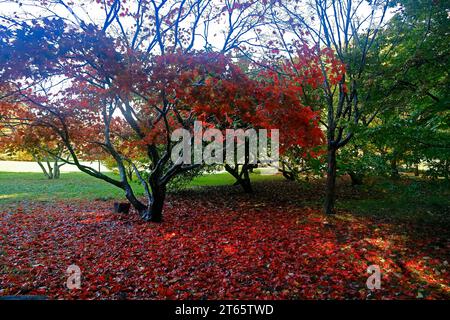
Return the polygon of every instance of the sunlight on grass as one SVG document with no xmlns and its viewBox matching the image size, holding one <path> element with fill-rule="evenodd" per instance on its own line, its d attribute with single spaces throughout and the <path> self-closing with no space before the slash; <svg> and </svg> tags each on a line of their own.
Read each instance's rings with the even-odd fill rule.
<svg viewBox="0 0 450 320">
<path fill-rule="evenodd" d="M 16 193 L 14 194 L 8 194 L 0 195 L 0 199 L 13 199 L 18 198 L 24 195 L 22 192 L 22 194 Z"/>
<path fill-rule="evenodd" d="M 107 183 L 94 178 L 82 173 L 62 173 L 60 180 L 49 180 L 39 173 L 10 173 L 0 172 L 0 200 L 4 203 L 26 200 L 29 201 L 47 201 L 68 200 L 77 199 L 92 200 L 104 197 L 115 198 L 119 199 L 123 197 L 123 191 Z M 136 189 L 139 190 L 139 185 Z"/>
</svg>

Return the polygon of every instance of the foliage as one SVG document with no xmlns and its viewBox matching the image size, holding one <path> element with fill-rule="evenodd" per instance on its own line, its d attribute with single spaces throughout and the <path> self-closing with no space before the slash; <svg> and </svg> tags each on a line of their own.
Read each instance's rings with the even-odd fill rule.
<svg viewBox="0 0 450 320">
<path fill-rule="evenodd" d="M 49 179 L 59 179 L 60 175 L 60 168 L 65 164 L 64 159 L 64 146 L 57 138 L 54 132 L 48 128 L 23 125 L 19 121 L 5 125 L 0 132 L 0 151 L 7 154 L 11 158 L 12 156 L 16 160 L 33 160 L 39 165 L 45 176 Z"/>
<path fill-rule="evenodd" d="M 362 130 L 359 143 L 371 156 L 387 163 L 385 173 L 395 169 L 400 165 L 414 166 L 423 163 L 435 168 L 432 175 L 449 176 L 446 161 L 450 156 L 450 133 L 449 128 L 450 114 L 448 110 L 449 92 L 448 68 L 449 62 L 448 50 L 449 44 L 448 37 L 441 37 L 449 32 L 448 16 L 445 1 L 401 1 L 401 9 L 389 22 L 386 28 L 382 31 L 378 40 L 376 53 L 368 56 L 367 66 L 370 76 L 365 81 L 369 98 L 366 102 L 367 106 L 378 111 L 367 131 Z"/>
<path fill-rule="evenodd" d="M 70 29 L 70 33 L 61 33 L 62 29 L 69 28 L 62 19 L 49 20 L 45 29 L 39 23 L 32 25 L 23 24 L 20 28 L 4 32 L 10 39 L 5 46 L 2 63 L 4 72 L 1 76 L 4 82 L 13 84 L 20 89 L 9 93 L 22 107 L 12 117 L 10 108 L 5 108 L 3 118 L 52 130 L 67 149 L 75 165 L 82 171 L 123 189 L 128 199 L 145 220 L 161 221 L 162 211 L 167 185 L 176 175 L 196 168 L 198 164 L 192 165 L 172 162 L 171 153 L 173 146 L 169 136 L 177 128 L 193 129 L 193 121 L 197 119 L 220 129 L 231 127 L 247 128 L 249 123 L 256 128 L 284 127 L 280 138 L 282 148 L 296 143 L 301 146 L 313 146 L 320 143 L 322 133 L 318 126 L 318 115 L 298 98 L 302 89 L 297 78 L 295 83 L 280 79 L 278 74 L 265 72 L 262 80 L 251 79 L 223 53 L 195 51 L 189 52 L 176 52 L 150 56 L 131 48 L 123 53 L 119 39 L 105 34 L 94 26 L 81 31 Z M 78 159 L 84 154 L 107 154 L 115 160 L 120 173 L 120 179 L 115 180 L 91 168 L 82 166 Z M 28 77 L 28 81 L 39 82 L 62 76 L 66 78 L 66 84 L 56 94 L 21 88 L 20 78 Z M 136 197 L 128 180 L 126 166 L 131 166 L 146 191 L 147 204 Z M 149 166 L 146 178 L 141 176 L 133 160 L 144 155 Z M 11 67 L 11 54 L 24 63 L 25 69 Z M 304 78 L 317 82 L 314 78 L 321 74 L 315 73 Z M 30 120 L 22 121 L 24 112 Z M 30 68 L 37 68 L 41 72 L 31 72 Z M 34 56 L 45 57 L 42 61 Z M 118 111 L 122 117 L 114 116 Z"/>
</svg>

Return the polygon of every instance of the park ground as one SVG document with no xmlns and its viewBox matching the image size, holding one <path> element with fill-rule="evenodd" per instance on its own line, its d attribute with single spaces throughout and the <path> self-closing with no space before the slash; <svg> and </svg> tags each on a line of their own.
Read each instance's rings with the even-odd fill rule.
<svg viewBox="0 0 450 320">
<path fill-rule="evenodd" d="M 164 222 L 160 224 L 144 223 L 132 211 L 129 216 L 112 213 L 113 202 L 123 199 L 120 190 L 80 173 L 64 173 L 59 181 L 48 181 L 39 173 L 5 173 L 0 173 L 0 295 L 37 295 L 60 299 L 282 299 L 450 299 L 450 190 L 448 182 L 404 177 L 396 182 L 381 178 L 368 180 L 364 186 L 352 187 L 347 179 L 340 179 L 338 186 L 338 213 L 334 216 L 324 216 L 321 212 L 323 189 L 322 181 L 290 182 L 279 176 L 253 175 L 255 195 L 243 194 L 227 173 L 207 175 L 195 179 L 184 190 L 170 193 L 165 208 Z M 81 289 L 67 290 L 67 267 L 73 264 L 79 266 L 82 272 Z M 381 289 L 371 291 L 366 286 L 369 265 L 378 265 L 382 272 Z"/>
</svg>

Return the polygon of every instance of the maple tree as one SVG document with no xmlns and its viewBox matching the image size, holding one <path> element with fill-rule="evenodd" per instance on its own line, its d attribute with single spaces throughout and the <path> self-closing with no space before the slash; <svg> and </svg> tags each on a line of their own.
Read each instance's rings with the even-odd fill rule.
<svg viewBox="0 0 450 320">
<path fill-rule="evenodd" d="M 58 160 L 64 157 L 64 146 L 57 138 L 55 133 L 47 127 L 37 127 L 19 124 L 14 125 L 8 124 L 6 128 L 2 128 L 0 135 L 0 149 L 5 153 L 14 155 L 20 153 L 22 158 L 31 159 L 35 161 L 39 166 L 44 174 L 49 179 L 60 179 L 60 168 L 67 163 Z"/>
<path fill-rule="evenodd" d="M 15 103 L 9 95 L 2 100 L 0 120 L 0 151 L 20 160 L 33 160 L 38 164 L 45 176 L 49 179 L 60 179 L 60 168 L 67 163 L 59 161 L 64 157 L 64 145 L 58 139 L 56 134 L 48 127 L 31 125 L 35 116 L 26 106 Z"/>
<path fill-rule="evenodd" d="M 119 18 L 122 14 L 137 21 L 149 16 L 157 20 L 161 8 L 155 8 L 151 14 L 142 7 L 137 15 L 116 8 L 118 1 L 110 4 L 103 27 L 85 23 L 77 17 L 75 26 L 58 17 L 14 25 L 2 31 L 3 38 L 0 80 L 12 88 L 8 93 L 8 99 L 15 99 L 15 103 L 24 107 L 33 118 L 30 124 L 52 130 L 66 149 L 71 159 L 67 160 L 50 151 L 58 159 L 77 166 L 81 171 L 123 189 L 127 198 L 144 220 L 161 221 L 168 182 L 179 174 L 197 168 L 199 164 L 185 164 L 171 161 L 173 143 L 169 137 L 176 128 L 192 129 L 194 120 L 201 120 L 220 129 L 231 126 L 264 128 L 283 127 L 281 138 L 282 147 L 293 144 L 308 146 L 320 143 L 321 132 L 318 128 L 318 115 L 299 98 L 302 89 L 298 84 L 282 80 L 274 73 L 260 73 L 260 79 L 251 79 L 223 52 L 193 50 L 193 35 L 191 41 L 181 40 L 179 25 L 167 37 L 161 34 L 163 26 L 155 26 L 153 49 L 136 42 L 142 32 L 136 28 L 131 44 L 126 33 L 119 36 L 106 32 L 114 17 L 120 26 Z M 108 153 L 117 163 L 120 179 L 113 178 L 79 162 L 83 155 Z M 126 165 L 131 166 L 145 191 L 146 202 L 142 202 L 135 194 L 129 180 Z M 133 157 L 144 153 L 149 160 L 147 177 L 142 174 L 133 162 Z M 177 15 L 172 12 L 166 19 L 181 23 L 184 18 L 181 8 Z M 251 5 L 228 10 L 228 14 L 238 9 L 241 13 L 249 9 Z M 190 6 L 199 6 L 203 1 L 194 1 Z M 12 119 L 21 119 L 20 111 Z"/>
<path fill-rule="evenodd" d="M 297 78 L 288 73 L 289 64 L 285 61 L 278 66 L 272 66 L 258 69 L 257 75 L 252 79 L 245 77 L 235 78 L 229 83 L 222 82 L 220 86 L 216 87 L 218 91 L 228 93 L 224 96 L 229 96 L 233 94 L 227 86 L 238 89 L 238 96 L 243 98 L 230 103 L 217 101 L 221 106 L 216 105 L 216 102 L 209 104 L 206 110 L 201 110 L 200 118 L 213 123 L 215 127 L 223 129 L 227 128 L 262 129 L 280 128 L 279 144 L 279 151 L 282 157 L 290 148 L 297 147 L 304 149 L 303 156 L 311 155 L 315 156 L 313 149 L 323 143 L 323 134 L 319 126 L 319 114 L 313 110 L 311 97 L 306 97 L 305 92 L 317 82 L 321 82 L 321 73 L 312 72 L 312 68 L 310 52 L 304 51 L 299 53 L 299 59 L 310 63 L 305 68 L 297 73 Z M 250 170 L 258 166 L 260 158 L 255 164 L 250 161 L 251 156 L 246 148 L 244 163 L 240 164 L 236 162 L 225 163 L 225 169 L 236 178 L 237 184 L 241 185 L 246 192 L 252 192 L 249 174 Z M 241 72 L 236 69 L 237 73 Z"/>
<path fill-rule="evenodd" d="M 72 159 L 68 163 L 74 164 L 82 171 L 125 190 L 126 196 L 145 220 L 160 221 L 168 181 L 176 175 L 193 167 L 169 163 L 171 147 L 170 132 L 175 123 L 189 127 L 192 117 L 190 113 L 196 104 L 208 103 L 195 98 L 197 82 L 204 81 L 209 72 L 226 75 L 226 61 L 215 66 L 216 58 L 214 54 L 192 55 L 186 53 L 194 47 L 198 24 L 227 14 L 230 25 L 222 51 L 229 50 L 238 39 L 237 35 L 245 34 L 246 24 L 234 25 L 233 12 L 240 11 L 240 20 L 251 10 L 250 5 L 217 9 L 208 1 L 176 1 L 156 3 L 152 1 L 139 1 L 136 5 L 126 1 L 108 1 L 98 5 L 105 13 L 104 20 L 97 25 L 86 23 L 81 15 L 84 9 L 82 4 L 60 2 L 54 3 L 69 13 L 71 20 L 53 14 L 16 26 L 16 16 L 4 19 L 10 26 L 2 29 L 2 84 L 15 81 L 14 93 L 18 103 L 25 103 L 33 109 L 29 112 L 36 116 L 32 125 L 41 125 L 54 130 L 67 149 Z M 134 194 L 125 171 L 125 162 L 133 166 L 131 157 L 139 149 L 144 150 L 150 160 L 149 177 L 147 181 L 135 170 L 146 191 L 147 203 L 142 203 Z M 99 147 L 113 157 L 117 163 L 121 179 L 117 180 L 79 162 L 79 153 L 88 154 Z M 125 30 L 125 19 L 134 19 L 135 25 Z M 122 31 L 118 34 L 110 31 L 112 23 Z M 121 117 L 114 117 L 114 112 L 121 112 Z M 167 146 L 164 151 L 159 150 L 161 145 Z M 20 113 L 14 119 L 20 119 Z M 58 81 L 62 75 L 65 79 Z"/>
</svg>

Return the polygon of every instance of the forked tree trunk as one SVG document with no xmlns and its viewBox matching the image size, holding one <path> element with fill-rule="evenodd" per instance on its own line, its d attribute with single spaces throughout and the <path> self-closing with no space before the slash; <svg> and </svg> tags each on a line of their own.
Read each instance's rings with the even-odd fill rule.
<svg viewBox="0 0 450 320">
<path fill-rule="evenodd" d="M 53 179 L 54 178 L 54 174 L 53 169 L 51 165 L 49 160 L 47 159 L 46 158 L 46 162 L 48 170 L 48 175 L 49 179 Z"/>
<path fill-rule="evenodd" d="M 64 163 L 62 164 L 58 164 L 58 160 L 56 158 L 54 161 L 53 166 L 53 168 L 51 163 L 48 158 L 47 160 L 46 158 L 45 163 L 47 166 L 47 170 L 44 164 L 37 156 L 33 154 L 33 158 L 35 161 L 39 166 L 44 174 L 49 180 L 58 179 L 60 178 L 60 167 L 64 165 Z"/>
<path fill-rule="evenodd" d="M 42 164 L 43 163 L 35 158 L 35 160 L 41 169 L 44 174 L 48 179 L 52 179 L 52 178 L 45 168 L 46 167 Z"/>
<path fill-rule="evenodd" d="M 233 184 L 236 185 L 240 185 L 243 189 L 245 193 L 253 193 L 253 190 L 249 174 L 248 165 L 243 165 L 240 174 L 239 171 L 239 165 L 238 165 L 234 168 L 226 164 L 225 167 L 226 171 L 232 175 L 236 180 L 237 181 Z"/>
<path fill-rule="evenodd" d="M 326 214 L 330 214 L 330 215 L 335 213 L 334 207 L 335 201 L 335 195 L 336 173 L 336 148 L 332 146 L 328 147 L 327 157 L 328 161 L 326 187 L 326 191 L 325 204 L 324 209 Z"/>
<path fill-rule="evenodd" d="M 146 206 L 138 200 L 132 195 L 131 196 L 128 192 L 126 197 L 131 204 L 138 212 L 140 216 L 144 221 L 151 222 L 158 222 L 156 223 L 162 222 L 163 209 L 166 195 L 166 187 L 161 187 L 157 188 L 152 188 L 152 199 L 147 199 L 150 204 Z"/>
<path fill-rule="evenodd" d="M 279 169 L 281 172 L 284 178 L 285 178 L 290 181 L 295 181 L 296 179 L 296 174 L 290 168 L 286 166 L 286 164 L 282 162 L 281 168 Z"/>
<path fill-rule="evenodd" d="M 249 177 L 245 177 L 243 178 L 239 178 L 237 182 L 243 189 L 245 193 L 253 193 L 253 189 Z"/>
<path fill-rule="evenodd" d="M 160 171 L 155 171 L 149 179 L 149 184 L 151 188 L 151 195 L 148 195 L 152 198 L 148 199 L 149 205 L 142 210 L 138 210 L 142 218 L 146 221 L 159 223 L 162 222 L 163 209 L 165 201 L 167 189 L 165 184 L 160 183 Z"/>
</svg>

